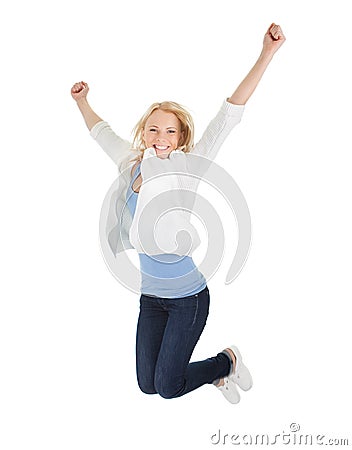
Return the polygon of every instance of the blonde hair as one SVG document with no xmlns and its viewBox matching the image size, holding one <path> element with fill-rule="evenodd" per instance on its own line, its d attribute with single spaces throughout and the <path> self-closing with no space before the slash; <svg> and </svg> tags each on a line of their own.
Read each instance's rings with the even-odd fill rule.
<svg viewBox="0 0 352 450">
<path fill-rule="evenodd" d="M 176 102 L 167 101 L 152 104 L 147 110 L 132 130 L 133 138 L 133 151 L 139 152 L 138 156 L 131 161 L 142 160 L 146 147 L 143 138 L 143 133 L 147 120 L 154 111 L 161 110 L 165 112 L 172 113 L 177 117 L 181 124 L 181 131 L 182 135 L 178 144 L 178 149 L 188 154 L 192 149 L 194 145 L 194 123 L 191 114 L 182 106 Z"/>
</svg>

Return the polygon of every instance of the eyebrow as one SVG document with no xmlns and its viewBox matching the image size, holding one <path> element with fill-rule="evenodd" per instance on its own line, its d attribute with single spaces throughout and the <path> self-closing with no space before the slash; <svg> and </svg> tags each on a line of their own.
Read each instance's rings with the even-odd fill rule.
<svg viewBox="0 0 352 450">
<path fill-rule="evenodd" d="M 177 129 L 177 127 L 170 126 L 170 127 L 165 128 L 168 129 L 172 129 L 170 128 L 174 129 Z M 149 125 L 149 128 L 154 127 L 159 128 L 157 125 Z"/>
</svg>

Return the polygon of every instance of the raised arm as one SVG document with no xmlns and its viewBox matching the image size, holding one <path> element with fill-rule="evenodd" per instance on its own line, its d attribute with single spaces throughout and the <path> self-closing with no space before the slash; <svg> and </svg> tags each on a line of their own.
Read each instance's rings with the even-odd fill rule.
<svg viewBox="0 0 352 450">
<path fill-rule="evenodd" d="M 88 84 L 82 81 L 83 82 L 75 83 L 71 90 L 71 95 L 76 101 L 91 135 L 118 167 L 120 171 L 122 171 L 127 160 L 131 157 L 136 156 L 131 150 L 132 144 L 118 136 L 111 128 L 109 124 L 101 118 L 93 111 L 88 102 L 86 97 L 89 90 Z"/>
<path fill-rule="evenodd" d="M 228 102 L 238 105 L 245 105 L 253 93 L 277 50 L 278 50 L 285 41 L 285 37 L 280 26 L 274 23 L 271 24 L 264 37 L 263 46 L 260 56 L 253 67 L 248 74 L 240 84 L 232 95 L 232 96 L 227 99 Z"/>
<path fill-rule="evenodd" d="M 87 100 L 87 95 L 89 91 L 89 87 L 87 83 L 80 81 L 82 82 L 75 83 L 71 89 L 71 94 L 74 100 L 75 100 L 80 111 L 81 112 L 89 131 L 99 122 L 104 120 L 98 116 L 93 110 L 89 104 Z"/>
<path fill-rule="evenodd" d="M 214 159 L 224 141 L 233 128 L 240 122 L 245 106 L 248 100 L 253 93 L 265 71 L 273 56 L 284 42 L 285 38 L 279 25 L 272 24 L 267 31 L 264 37 L 263 48 L 257 61 L 249 73 L 240 84 L 231 97 L 227 98 L 216 117 L 210 122 L 201 139 L 193 149 L 192 153 L 208 157 Z"/>
</svg>

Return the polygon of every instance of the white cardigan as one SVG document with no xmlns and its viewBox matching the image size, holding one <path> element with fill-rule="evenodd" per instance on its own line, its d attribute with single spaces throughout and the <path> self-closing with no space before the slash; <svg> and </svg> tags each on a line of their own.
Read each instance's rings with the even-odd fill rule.
<svg viewBox="0 0 352 450">
<path fill-rule="evenodd" d="M 115 257 L 119 253 L 134 247 L 138 252 L 151 255 L 170 253 L 190 256 L 200 242 L 197 231 L 190 222 L 192 206 L 194 204 L 197 186 L 203 173 L 217 154 L 223 142 L 233 128 L 240 122 L 244 109 L 244 105 L 234 105 L 225 100 L 218 113 L 208 126 L 200 140 L 188 154 L 180 150 L 173 150 L 167 159 L 157 158 L 154 148 L 146 148 L 141 164 L 142 184 L 139 191 L 136 209 L 133 220 L 126 202 L 126 193 L 132 178 L 131 174 L 132 160 L 139 152 L 132 150 L 132 144 L 116 135 L 106 121 L 100 121 L 91 129 L 90 134 L 117 165 L 119 175 L 108 192 L 100 218 L 100 234 L 103 234 L 108 243 L 107 247 Z"/>
</svg>

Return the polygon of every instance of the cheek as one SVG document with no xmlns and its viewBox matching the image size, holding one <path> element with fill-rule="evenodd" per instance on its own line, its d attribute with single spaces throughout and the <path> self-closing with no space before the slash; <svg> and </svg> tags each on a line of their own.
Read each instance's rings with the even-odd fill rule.
<svg viewBox="0 0 352 450">
<path fill-rule="evenodd" d="M 177 147 L 179 143 L 179 138 L 177 136 L 173 136 L 171 141 L 174 147 L 177 148 Z"/>
<path fill-rule="evenodd" d="M 177 138 L 177 140 L 178 144 L 183 142 L 183 136 L 181 133 Z"/>
<path fill-rule="evenodd" d="M 143 135 L 143 139 L 145 143 L 150 142 L 150 134 L 148 133 L 144 133 Z"/>
</svg>

